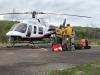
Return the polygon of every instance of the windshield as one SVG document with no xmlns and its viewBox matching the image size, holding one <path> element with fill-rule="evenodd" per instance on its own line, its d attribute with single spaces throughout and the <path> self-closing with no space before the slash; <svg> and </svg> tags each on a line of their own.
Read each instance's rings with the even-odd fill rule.
<svg viewBox="0 0 100 75">
<path fill-rule="evenodd" d="M 11 27 L 10 31 L 14 30 L 15 27 L 19 25 L 19 23 L 16 24 L 15 24 Z"/>
<path fill-rule="evenodd" d="M 27 28 L 27 24 L 21 23 L 19 24 L 17 24 L 16 28 L 13 30 L 23 33 L 25 33 Z"/>
</svg>

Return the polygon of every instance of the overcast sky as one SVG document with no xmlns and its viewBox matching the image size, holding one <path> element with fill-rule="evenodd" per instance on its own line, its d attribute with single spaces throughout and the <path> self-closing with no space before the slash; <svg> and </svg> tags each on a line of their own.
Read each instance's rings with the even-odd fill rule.
<svg viewBox="0 0 100 75">
<path fill-rule="evenodd" d="M 95 26 L 100 27 L 100 20 L 99 22 L 100 18 L 100 0 L 0 0 L 0 13 L 8 12 L 12 12 L 13 8 L 17 10 L 16 11 L 20 12 L 27 11 L 35 11 L 33 10 L 38 11 L 46 12 L 55 13 L 63 13 L 72 14 L 83 15 L 92 17 L 94 17 L 90 19 L 82 18 L 75 17 L 63 16 L 56 16 L 52 15 L 51 17 L 49 14 L 49 22 L 53 24 L 53 23 L 56 24 L 60 24 L 62 23 L 64 18 L 67 18 L 67 23 L 70 23 L 74 25 L 78 25 Z"/>
</svg>

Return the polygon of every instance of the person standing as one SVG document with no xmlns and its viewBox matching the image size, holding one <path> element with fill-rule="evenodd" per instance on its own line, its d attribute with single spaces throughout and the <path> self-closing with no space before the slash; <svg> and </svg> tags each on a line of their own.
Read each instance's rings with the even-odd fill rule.
<svg viewBox="0 0 100 75">
<path fill-rule="evenodd" d="M 57 42 L 61 44 L 62 44 L 63 37 L 64 29 L 62 25 L 59 26 L 61 27 L 56 28 L 55 32 L 56 34 Z"/>
<path fill-rule="evenodd" d="M 66 40 L 67 44 L 66 42 L 67 46 L 67 47 L 70 51 L 72 48 L 72 38 L 74 38 L 73 35 L 74 31 L 73 33 L 73 29 L 70 25 L 70 23 L 69 25 L 68 23 L 66 28 L 65 26 L 64 33 Z"/>
<path fill-rule="evenodd" d="M 72 37 L 73 35 L 73 28 L 69 25 L 71 24 L 67 24 L 67 27 L 65 27 L 65 35 L 68 35 L 66 36 Z"/>
</svg>

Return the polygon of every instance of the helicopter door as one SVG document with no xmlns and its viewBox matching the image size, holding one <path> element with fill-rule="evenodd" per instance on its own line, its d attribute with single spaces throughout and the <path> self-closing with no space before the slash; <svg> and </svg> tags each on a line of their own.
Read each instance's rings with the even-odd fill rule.
<svg viewBox="0 0 100 75">
<path fill-rule="evenodd" d="M 32 32 L 32 25 L 29 25 L 26 36 L 30 37 Z"/>
<path fill-rule="evenodd" d="M 39 27 L 39 29 L 38 34 L 43 35 L 43 27 Z"/>
<path fill-rule="evenodd" d="M 34 25 L 33 34 L 37 34 L 37 27 L 35 26 Z"/>
</svg>

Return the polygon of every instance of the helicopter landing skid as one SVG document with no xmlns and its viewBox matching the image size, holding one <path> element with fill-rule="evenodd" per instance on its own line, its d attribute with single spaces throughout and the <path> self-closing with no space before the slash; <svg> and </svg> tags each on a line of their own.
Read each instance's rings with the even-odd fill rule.
<svg viewBox="0 0 100 75">
<path fill-rule="evenodd" d="M 39 48 L 39 46 L 35 45 L 36 44 L 32 41 L 29 41 L 27 45 L 25 46 L 33 48 Z"/>
<path fill-rule="evenodd" d="M 25 44 L 25 41 L 23 44 L 20 42 L 16 41 L 12 41 L 12 43 L 11 41 L 7 47 L 8 48 L 19 48 L 17 47 L 24 48 L 30 48 L 34 49 L 35 47 L 35 49 L 40 47 L 38 45 L 34 45 L 36 44 L 32 41 L 30 41 Z"/>
<path fill-rule="evenodd" d="M 15 44 L 11 46 L 7 46 L 7 48 L 27 48 L 25 49 L 29 48 L 36 49 L 40 47 L 34 44 L 34 45 L 27 44 L 27 45 L 16 44 L 18 45 Z"/>
</svg>

